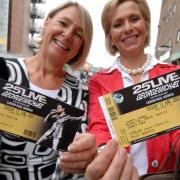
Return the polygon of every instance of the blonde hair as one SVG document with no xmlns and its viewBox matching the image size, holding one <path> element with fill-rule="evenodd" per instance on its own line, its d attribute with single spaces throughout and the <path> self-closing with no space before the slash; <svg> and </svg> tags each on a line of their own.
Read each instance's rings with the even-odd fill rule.
<svg viewBox="0 0 180 180">
<path fill-rule="evenodd" d="M 144 47 L 148 46 L 150 42 L 150 30 L 151 16 L 149 7 L 146 1 L 147 0 L 111 0 L 107 2 L 104 7 L 101 16 L 101 21 L 102 25 L 105 35 L 105 45 L 107 50 L 111 55 L 115 55 L 118 51 L 116 47 L 112 45 L 112 44 L 110 36 L 110 29 L 112 18 L 112 14 L 116 7 L 120 4 L 127 1 L 132 1 L 136 3 L 139 7 L 143 17 L 145 20 L 146 27 L 148 32 L 147 39 L 146 39 Z"/>
<path fill-rule="evenodd" d="M 73 2 L 69 0 L 64 3 L 60 4 L 60 5 L 53 9 L 48 13 L 47 17 L 53 18 L 58 12 L 66 8 L 73 6 L 77 7 L 80 13 L 80 17 L 82 22 L 83 36 L 83 43 L 77 55 L 71 59 L 68 63 L 73 69 L 76 69 L 82 66 L 85 62 L 90 50 L 92 40 L 93 32 L 93 27 L 91 17 L 88 11 L 82 6 L 76 2 Z M 42 35 L 43 37 L 43 32 Z"/>
</svg>

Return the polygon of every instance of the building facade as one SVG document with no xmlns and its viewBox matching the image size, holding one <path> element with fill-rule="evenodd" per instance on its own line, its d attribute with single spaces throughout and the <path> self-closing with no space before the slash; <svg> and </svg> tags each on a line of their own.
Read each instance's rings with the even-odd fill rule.
<svg viewBox="0 0 180 180">
<path fill-rule="evenodd" d="M 36 21 L 36 19 L 44 18 L 45 13 L 42 12 L 39 7 L 38 4 L 47 2 L 44 0 L 1 0 L 0 3 L 0 54 L 11 54 L 15 54 L 18 56 L 23 56 L 23 57 L 32 55 L 33 54 L 36 47 L 34 42 L 34 38 L 35 34 L 40 33 L 40 29 L 41 29 Z"/>
<path fill-rule="evenodd" d="M 1 0 L 0 3 L 0 52 L 6 53 L 5 52 L 7 51 L 8 37 L 8 22 L 9 6 L 9 0 Z"/>
<path fill-rule="evenodd" d="M 180 1 L 178 0 L 162 0 L 161 11 L 159 23 L 157 39 L 156 46 L 156 56 L 162 61 L 175 64 L 180 64 Z"/>
</svg>

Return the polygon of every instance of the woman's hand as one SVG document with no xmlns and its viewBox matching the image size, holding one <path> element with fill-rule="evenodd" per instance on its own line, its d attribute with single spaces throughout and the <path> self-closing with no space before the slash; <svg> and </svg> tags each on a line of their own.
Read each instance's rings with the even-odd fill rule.
<svg viewBox="0 0 180 180">
<path fill-rule="evenodd" d="M 84 133 L 80 134 L 76 134 L 76 135 L 73 142 L 69 145 L 68 150 L 67 152 L 64 152 L 60 154 L 59 163 L 60 168 L 66 172 L 76 173 L 80 173 L 84 172 L 87 166 L 94 157 L 97 151 L 96 143 L 96 139 L 95 136 L 89 133 Z"/>
<path fill-rule="evenodd" d="M 104 150 L 101 152 L 99 154 L 88 166 L 85 174 L 86 180 L 110 180 L 108 179 L 117 180 L 138 180 L 139 178 L 136 168 L 133 166 L 133 162 L 130 156 L 126 151 L 124 148 L 119 148 L 119 144 L 116 140 L 112 140 L 107 143 L 107 144 Z"/>
</svg>

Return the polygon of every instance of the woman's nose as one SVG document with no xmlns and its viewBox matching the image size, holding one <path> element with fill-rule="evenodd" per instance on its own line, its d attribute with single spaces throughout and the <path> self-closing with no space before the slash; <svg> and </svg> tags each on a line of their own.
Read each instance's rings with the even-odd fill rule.
<svg viewBox="0 0 180 180">
<path fill-rule="evenodd" d="M 68 29 L 66 29 L 63 33 L 64 38 L 69 41 L 71 41 L 73 36 L 73 33 L 71 29 L 66 30 Z"/>
<path fill-rule="evenodd" d="M 132 24 L 128 21 L 126 22 L 125 23 L 125 24 L 124 28 L 126 33 L 131 33 L 133 29 L 133 28 Z"/>
</svg>

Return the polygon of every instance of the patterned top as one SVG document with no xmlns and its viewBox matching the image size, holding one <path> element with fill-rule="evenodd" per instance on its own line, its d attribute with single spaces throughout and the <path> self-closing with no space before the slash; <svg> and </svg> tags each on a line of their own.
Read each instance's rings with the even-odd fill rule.
<svg viewBox="0 0 180 180">
<path fill-rule="evenodd" d="M 0 132 L 0 179 L 7 180 L 46 180 L 59 179 L 63 180 L 72 179 L 78 179 L 83 176 L 65 173 L 56 167 L 56 163 L 59 153 L 49 148 L 48 149 L 30 142 L 27 142 L 15 136 L 2 132 Z M 78 79 L 74 76 L 68 73 L 66 74 L 65 80 L 63 84 L 60 88 L 57 98 L 59 100 L 79 108 L 87 111 L 88 92 L 86 84 L 84 84 Z M 16 84 L 24 86 L 30 88 L 26 68 L 22 66 L 19 59 L 5 58 L 10 74 L 8 81 L 12 82 Z M 86 112 L 82 120 L 78 131 L 82 132 L 86 131 L 87 123 L 87 117 Z"/>
</svg>

